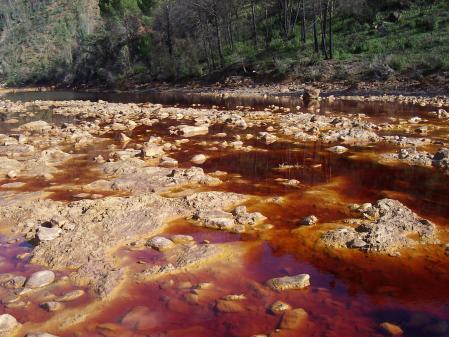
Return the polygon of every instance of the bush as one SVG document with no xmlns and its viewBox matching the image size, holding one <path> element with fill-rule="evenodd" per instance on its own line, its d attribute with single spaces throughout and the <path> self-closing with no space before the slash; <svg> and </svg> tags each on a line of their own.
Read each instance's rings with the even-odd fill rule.
<svg viewBox="0 0 449 337">
<path fill-rule="evenodd" d="M 386 61 L 389 67 L 390 67 L 396 71 L 401 72 L 405 71 L 408 68 L 409 64 L 408 58 L 407 56 L 399 55 L 391 55 L 387 57 Z"/>
<path fill-rule="evenodd" d="M 437 23 L 434 17 L 430 16 L 421 16 L 423 17 L 419 17 L 415 22 L 415 28 L 419 30 L 426 31 L 432 31 L 436 29 L 437 27 Z"/>
</svg>

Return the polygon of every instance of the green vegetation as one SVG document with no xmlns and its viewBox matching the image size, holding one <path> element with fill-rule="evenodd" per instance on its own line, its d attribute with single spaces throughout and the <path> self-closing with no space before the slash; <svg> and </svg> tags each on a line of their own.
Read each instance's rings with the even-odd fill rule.
<svg viewBox="0 0 449 337">
<path fill-rule="evenodd" d="M 243 75 L 267 79 L 299 78 L 305 81 L 382 80 L 403 77 L 419 80 L 434 74 L 444 74 L 449 71 L 449 2 L 445 0 L 230 0 L 101 0 L 55 1 L 48 1 L 37 10 L 20 8 L 22 20 L 11 20 L 10 8 L 0 7 L 0 77 L 15 85 L 42 82 L 77 84 L 87 83 L 112 86 L 131 82 L 168 81 L 198 78 L 223 79 L 228 76 Z"/>
</svg>

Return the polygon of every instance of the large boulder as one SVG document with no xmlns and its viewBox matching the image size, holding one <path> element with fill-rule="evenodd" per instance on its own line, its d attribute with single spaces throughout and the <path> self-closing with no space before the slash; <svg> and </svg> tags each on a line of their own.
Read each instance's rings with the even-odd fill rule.
<svg viewBox="0 0 449 337">
<path fill-rule="evenodd" d="M 367 204 L 361 206 L 356 210 L 367 220 L 354 219 L 353 222 L 358 224 L 355 228 L 347 226 L 326 232 L 321 239 L 327 245 L 333 247 L 358 249 L 370 252 L 393 252 L 400 248 L 413 246 L 418 243 L 436 243 L 436 226 L 427 220 L 419 218 L 415 213 L 400 202 L 396 200 L 388 199 L 381 199 L 375 205 Z"/>
<path fill-rule="evenodd" d="M 438 168 L 447 169 L 449 168 L 449 149 L 447 148 L 442 148 L 436 152 L 432 159 L 432 165 Z"/>
</svg>

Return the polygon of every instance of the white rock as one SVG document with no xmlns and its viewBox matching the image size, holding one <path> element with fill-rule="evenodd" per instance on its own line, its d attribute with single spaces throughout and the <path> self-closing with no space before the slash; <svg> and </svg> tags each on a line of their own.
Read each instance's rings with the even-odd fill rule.
<svg viewBox="0 0 449 337">
<path fill-rule="evenodd" d="M 172 158 L 168 157 L 163 157 L 160 163 L 160 166 L 168 168 L 172 167 L 176 167 L 178 165 L 178 161 Z"/>
<path fill-rule="evenodd" d="M 41 226 L 38 228 L 37 235 L 38 239 L 41 241 L 51 241 L 57 238 L 61 233 L 61 229 L 56 227 L 54 227 L 50 228 Z"/>
<path fill-rule="evenodd" d="M 192 137 L 198 135 L 203 135 L 208 134 L 209 130 L 209 125 L 191 126 L 185 125 L 181 125 L 177 127 L 180 132 L 184 137 Z"/>
<path fill-rule="evenodd" d="M 345 147 L 341 146 L 336 146 L 328 148 L 325 150 L 335 153 L 339 153 L 339 154 L 347 152 L 349 150 Z"/>
<path fill-rule="evenodd" d="M 19 324 L 16 319 L 11 315 L 7 314 L 4 314 L 0 315 L 0 336 L 8 336 L 8 333 L 15 329 Z"/>
<path fill-rule="evenodd" d="M 31 289 L 44 287 L 54 282 L 55 278 L 55 276 L 54 272 L 47 270 L 43 270 L 45 271 L 40 271 L 33 274 L 32 274 L 28 280 L 25 285 L 26 288 L 31 288 Z"/>
<path fill-rule="evenodd" d="M 198 165 L 202 164 L 206 162 L 207 158 L 204 154 L 197 154 L 199 155 L 195 155 L 191 160 L 191 162 Z"/>
<path fill-rule="evenodd" d="M 157 236 L 147 241 L 146 245 L 150 247 L 159 251 L 161 251 L 172 248 L 174 246 L 174 242 L 164 237 L 158 236 Z"/>
</svg>

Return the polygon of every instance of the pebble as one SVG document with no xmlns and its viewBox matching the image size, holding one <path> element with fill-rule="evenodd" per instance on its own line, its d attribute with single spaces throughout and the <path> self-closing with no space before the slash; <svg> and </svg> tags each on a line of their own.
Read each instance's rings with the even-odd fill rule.
<svg viewBox="0 0 449 337">
<path fill-rule="evenodd" d="M 397 325 L 388 322 L 384 322 L 380 324 L 380 326 L 381 330 L 391 336 L 398 336 L 403 334 L 403 330 Z"/>
<path fill-rule="evenodd" d="M 318 222 L 318 218 L 314 215 L 311 215 L 304 218 L 300 221 L 300 225 L 309 226 L 316 224 Z"/>
<path fill-rule="evenodd" d="M 49 301 L 51 302 L 46 302 L 41 304 L 40 307 L 49 312 L 53 312 L 61 310 L 65 307 L 64 306 L 62 303 L 54 301 Z"/>
<path fill-rule="evenodd" d="M 292 309 L 290 305 L 284 302 L 280 301 L 277 301 L 271 305 L 270 310 L 273 314 L 280 314 L 288 310 L 290 310 Z"/>
</svg>

